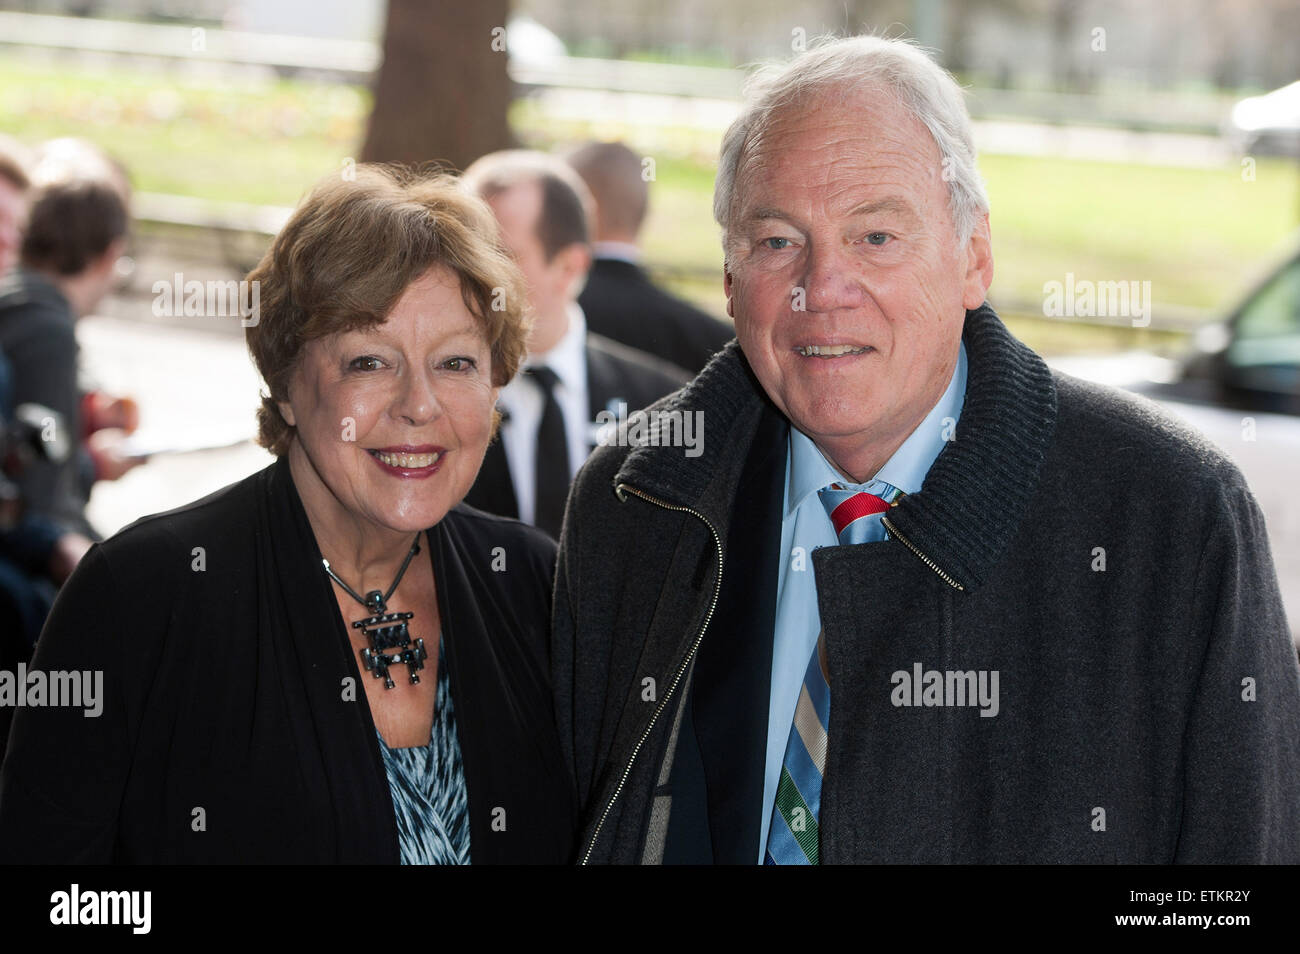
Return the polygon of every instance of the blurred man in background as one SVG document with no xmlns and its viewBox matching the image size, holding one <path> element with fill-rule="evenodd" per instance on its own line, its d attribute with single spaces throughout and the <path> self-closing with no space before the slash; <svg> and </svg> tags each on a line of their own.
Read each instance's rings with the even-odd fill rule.
<svg viewBox="0 0 1300 954">
<path fill-rule="evenodd" d="M 24 149 L 8 137 L 0 136 L 0 276 L 18 263 L 27 212 L 27 191 L 30 184 L 25 168 L 27 161 Z"/>
<path fill-rule="evenodd" d="M 648 187 L 641 158 L 622 143 L 592 142 L 578 148 L 566 158 L 589 188 L 595 200 L 593 264 L 579 302 L 593 332 L 654 355 L 695 373 L 735 335 L 731 327 L 654 285 L 642 265 L 638 238 L 648 210 Z"/>
<path fill-rule="evenodd" d="M 477 480 L 465 502 L 485 511 L 523 519 L 558 538 L 570 481 L 594 446 L 596 416 L 603 411 L 636 410 L 677 389 L 689 376 L 682 370 L 590 333 L 577 298 L 591 263 L 587 207 L 591 200 L 580 178 L 560 160 L 534 151 L 503 151 L 482 157 L 465 170 L 464 185 L 489 203 L 502 229 L 502 238 L 525 276 L 532 319 L 528 355 L 521 374 L 500 391 L 499 407 L 503 416 L 500 439 L 490 446 Z"/>
<path fill-rule="evenodd" d="M 32 189 L 20 265 L 0 279 L 0 351 L 7 357 L 11 370 L 10 401 L 13 406 L 31 402 L 54 410 L 73 442 L 85 444 L 63 462 L 33 461 L 18 478 L 25 511 L 50 519 L 66 531 L 90 540 L 98 536 L 85 517 L 85 506 L 95 479 L 116 479 L 140 462 L 122 453 L 123 433 L 136 425 L 132 404 L 98 395 L 83 395 L 78 386 L 78 350 L 74 323 L 97 306 L 114 285 L 117 262 L 125 250 L 129 218 L 129 186 L 122 170 L 91 144 L 73 140 L 57 140 L 41 147 L 31 170 Z"/>
<path fill-rule="evenodd" d="M 0 137 L 0 670 L 12 672 L 29 658 L 57 591 L 92 543 L 83 521 L 54 520 L 43 491 L 55 485 L 45 480 L 57 478 L 67 458 L 67 420 L 40 398 L 61 396 L 63 406 L 75 406 L 78 396 L 42 389 L 41 373 L 56 374 L 66 342 L 58 335 L 46 335 L 38 314 L 25 306 L 29 281 L 18 267 L 28 220 L 31 183 L 28 172 L 32 159 L 24 147 L 6 137 Z M 4 750 L 13 709 L 0 706 L 0 757 Z M 19 405 L 28 412 L 19 425 Z M 75 339 L 71 361 L 75 369 Z M 42 219 L 52 217 L 46 208 Z"/>
</svg>

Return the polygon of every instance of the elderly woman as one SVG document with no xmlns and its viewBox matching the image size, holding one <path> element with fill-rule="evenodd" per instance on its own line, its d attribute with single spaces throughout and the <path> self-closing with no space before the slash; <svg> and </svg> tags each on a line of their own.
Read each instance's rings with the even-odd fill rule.
<svg viewBox="0 0 1300 954">
<path fill-rule="evenodd" d="M 353 179 L 331 177 L 309 194 L 256 270 L 259 311 L 246 320 L 249 349 L 270 390 L 259 413 L 260 439 L 278 459 L 259 473 L 179 510 L 142 519 L 91 550 L 61 595 L 38 644 L 33 670 L 75 674 L 87 692 L 80 706 L 29 706 L 18 711 L 0 779 L 0 861 L 54 862 L 561 863 L 569 858 L 575 811 L 552 720 L 546 646 L 555 547 L 539 531 L 462 506 L 494 431 L 497 390 L 512 378 L 524 353 L 523 291 L 488 210 L 446 176 L 424 177 L 362 166 Z"/>
</svg>

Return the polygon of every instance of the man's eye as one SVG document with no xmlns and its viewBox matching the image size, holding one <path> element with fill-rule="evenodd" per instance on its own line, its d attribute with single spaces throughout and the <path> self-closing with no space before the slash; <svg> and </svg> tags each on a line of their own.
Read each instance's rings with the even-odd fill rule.
<svg viewBox="0 0 1300 954">
<path fill-rule="evenodd" d="M 361 371 L 371 371 L 378 370 L 382 365 L 381 360 L 374 356 L 367 355 L 353 359 L 349 364 L 349 369 Z"/>
<path fill-rule="evenodd" d="M 872 245 L 879 246 L 886 244 L 891 237 L 888 233 L 878 232 L 873 232 L 866 235 L 867 242 Z"/>
<path fill-rule="evenodd" d="M 791 242 L 788 238 L 778 237 L 771 237 L 765 239 L 760 243 L 772 250 L 782 250 L 790 246 Z"/>
</svg>

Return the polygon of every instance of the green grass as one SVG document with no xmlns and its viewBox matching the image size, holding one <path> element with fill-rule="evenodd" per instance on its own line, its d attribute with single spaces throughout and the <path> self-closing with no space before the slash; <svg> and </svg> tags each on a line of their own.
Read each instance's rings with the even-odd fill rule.
<svg viewBox="0 0 1300 954">
<path fill-rule="evenodd" d="M 1231 299 L 1300 222 L 1300 166 L 1280 160 L 1260 160 L 1253 181 L 1244 181 L 1237 163 L 1213 170 L 1173 168 L 1084 161 L 984 155 L 979 162 L 989 190 L 995 263 L 994 295 L 1041 302 L 1043 283 L 1073 272 L 1076 279 L 1151 281 L 1154 301 L 1200 308 L 1214 308 Z"/>
<path fill-rule="evenodd" d="M 357 150 L 371 98 L 367 92 L 348 87 L 288 81 L 236 83 L 118 67 L 93 69 L 28 63 L 9 54 L 0 55 L 0 130 L 32 144 L 55 136 L 82 136 L 96 141 L 127 165 L 137 190 L 264 204 L 293 205 L 316 179 L 337 168 Z"/>
<path fill-rule="evenodd" d="M 1260 160 L 1254 181 L 1244 181 L 1237 163 L 1218 169 L 1184 169 L 1097 162 L 985 155 L 980 164 L 990 192 L 995 263 L 994 299 L 1033 310 L 1042 299 L 1043 284 L 1073 271 L 1076 279 L 1150 281 L 1155 302 L 1212 310 L 1231 300 L 1300 222 L 1300 166 L 1280 160 Z M 81 135 L 101 143 L 130 168 L 137 190 L 265 204 L 293 205 L 312 183 L 358 152 L 371 99 L 367 90 L 302 81 L 239 82 L 124 66 L 94 68 L 0 52 L 0 130 L 32 143 L 55 136 Z M 685 128 L 655 129 L 558 119 L 544 115 L 535 99 L 513 105 L 511 122 L 523 143 L 541 148 L 561 147 L 589 137 L 621 137 L 655 161 L 651 214 L 644 237 L 651 262 L 686 277 L 675 280 L 681 291 L 720 314 L 721 249 L 710 209 L 717 135 Z"/>
</svg>

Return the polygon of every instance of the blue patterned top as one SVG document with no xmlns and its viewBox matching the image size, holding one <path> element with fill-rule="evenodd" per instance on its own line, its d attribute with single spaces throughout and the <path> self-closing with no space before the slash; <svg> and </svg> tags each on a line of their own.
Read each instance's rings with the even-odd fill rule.
<svg viewBox="0 0 1300 954">
<path fill-rule="evenodd" d="M 390 748 L 376 730 L 390 788 L 399 840 L 401 865 L 470 864 L 470 840 L 467 792 L 445 658 L 440 644 L 435 716 L 429 744 L 421 747 Z"/>
</svg>

